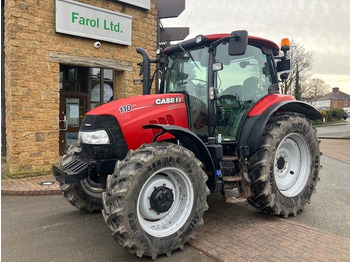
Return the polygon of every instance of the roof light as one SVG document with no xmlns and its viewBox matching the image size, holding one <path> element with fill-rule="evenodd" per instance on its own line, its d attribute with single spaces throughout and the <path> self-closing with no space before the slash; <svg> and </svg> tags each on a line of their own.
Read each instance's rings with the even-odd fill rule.
<svg viewBox="0 0 350 262">
<path fill-rule="evenodd" d="M 284 51 L 288 51 L 290 48 L 290 42 L 288 38 L 283 38 L 281 41 L 281 50 Z"/>
</svg>

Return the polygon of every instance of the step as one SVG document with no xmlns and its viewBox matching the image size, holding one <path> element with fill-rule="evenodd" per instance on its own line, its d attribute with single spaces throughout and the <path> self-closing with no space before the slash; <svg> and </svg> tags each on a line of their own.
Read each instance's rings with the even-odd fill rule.
<svg viewBox="0 0 350 262">
<path fill-rule="evenodd" d="M 226 162 L 233 161 L 237 161 L 238 160 L 238 156 L 226 156 L 222 157 L 221 161 Z"/>
<path fill-rule="evenodd" d="M 222 176 L 223 183 L 224 182 L 235 182 L 240 181 L 242 180 L 242 176 Z"/>
<path fill-rule="evenodd" d="M 227 197 L 225 201 L 227 203 L 241 203 L 246 202 L 246 198 L 238 197 Z"/>
</svg>

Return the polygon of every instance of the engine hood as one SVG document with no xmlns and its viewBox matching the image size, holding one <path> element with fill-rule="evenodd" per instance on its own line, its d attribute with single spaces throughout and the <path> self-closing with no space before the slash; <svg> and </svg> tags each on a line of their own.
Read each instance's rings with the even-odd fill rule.
<svg viewBox="0 0 350 262">
<path fill-rule="evenodd" d="M 180 126 L 188 129 L 188 119 L 184 94 L 156 94 L 154 95 L 146 95 L 126 98 L 108 103 L 94 109 L 87 113 L 87 115 L 112 115 L 117 119 L 129 149 L 136 149 L 144 143 L 150 143 L 159 130 L 151 129 L 142 129 L 143 126 L 151 124 L 164 124 Z"/>
</svg>

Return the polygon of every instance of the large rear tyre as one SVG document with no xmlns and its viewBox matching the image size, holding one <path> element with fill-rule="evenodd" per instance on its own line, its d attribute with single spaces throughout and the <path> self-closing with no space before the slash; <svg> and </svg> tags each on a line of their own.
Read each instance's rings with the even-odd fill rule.
<svg viewBox="0 0 350 262">
<path fill-rule="evenodd" d="M 305 205 L 309 202 L 318 180 L 318 176 L 320 167 L 320 158 L 319 143 L 316 135 L 316 131 L 309 120 L 302 115 L 293 113 L 274 116 L 270 119 L 264 131 L 258 150 L 250 158 L 248 164 L 248 169 L 250 173 L 252 196 L 247 200 L 250 204 L 265 213 L 269 214 L 280 215 L 287 218 L 290 215 L 295 216 L 298 212 L 303 210 Z"/>
<path fill-rule="evenodd" d="M 154 143 L 148 145 L 144 145 L 135 151 L 130 151 L 125 159 L 117 162 L 115 172 L 107 177 L 107 187 L 103 197 L 104 210 L 102 211 L 105 221 L 118 243 L 130 252 L 140 257 L 149 256 L 154 259 L 161 254 L 170 255 L 172 251 L 179 248 L 183 249 L 186 242 L 192 235 L 196 227 L 203 223 L 202 214 L 207 208 L 206 197 L 209 192 L 206 186 L 207 177 L 202 168 L 201 162 L 197 160 L 192 152 L 178 145 L 167 143 Z"/>
<path fill-rule="evenodd" d="M 95 182 L 89 178 L 84 179 L 78 183 L 70 184 L 64 184 L 60 186 L 60 188 L 68 202 L 69 202 L 74 206 L 82 210 L 90 212 L 101 211 L 103 207 L 102 202 L 102 193 L 104 190 L 100 184 Z M 60 164 L 62 166 L 67 164 L 76 159 L 80 157 L 82 153 L 82 149 L 78 142 L 68 148 L 67 152 L 62 158 Z"/>
</svg>

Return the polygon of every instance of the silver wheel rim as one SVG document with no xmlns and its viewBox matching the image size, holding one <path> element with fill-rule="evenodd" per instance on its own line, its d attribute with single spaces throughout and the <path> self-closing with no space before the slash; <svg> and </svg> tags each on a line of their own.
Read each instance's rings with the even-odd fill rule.
<svg viewBox="0 0 350 262">
<path fill-rule="evenodd" d="M 194 199 L 194 193 L 191 181 L 187 174 L 178 168 L 168 167 L 170 168 L 164 168 L 151 175 L 151 176 L 143 186 L 140 192 L 137 203 L 137 212 L 138 220 L 142 228 L 150 235 L 158 237 L 166 237 L 178 231 L 186 222 L 192 210 Z M 173 195 L 173 200 L 171 205 L 167 211 L 162 212 L 158 212 L 152 209 L 150 202 L 150 199 L 155 190 L 162 187 L 166 187 L 169 193 L 171 191 Z"/>
<path fill-rule="evenodd" d="M 292 133 L 287 136 L 282 140 L 277 149 L 274 161 L 274 177 L 278 188 L 280 192 L 284 195 L 288 197 L 293 197 L 299 194 L 304 188 L 308 180 L 310 172 L 311 164 L 311 159 L 309 149 L 307 144 L 305 140 L 301 134 Z"/>
</svg>

